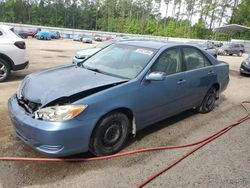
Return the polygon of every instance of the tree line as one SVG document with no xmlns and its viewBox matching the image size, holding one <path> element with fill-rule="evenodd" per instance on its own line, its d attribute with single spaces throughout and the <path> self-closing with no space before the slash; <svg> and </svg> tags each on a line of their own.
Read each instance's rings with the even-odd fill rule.
<svg viewBox="0 0 250 188">
<path fill-rule="evenodd" d="M 125 33 L 141 34 L 145 34 L 174 37 L 194 38 L 207 39 L 211 38 L 214 34 L 212 30 L 215 26 L 220 26 L 226 23 L 235 23 L 244 24 L 250 26 L 250 1 L 248 0 L 159 0 L 72 0 L 0 0 L 0 21 L 5 22 L 21 23 L 38 25 L 95 30 Z M 248 32 L 241 34 L 236 34 L 236 36 L 246 38 L 250 36 Z M 165 10 L 163 16 L 161 8 L 164 4 Z M 220 38 L 226 38 L 221 34 L 216 36 Z"/>
</svg>

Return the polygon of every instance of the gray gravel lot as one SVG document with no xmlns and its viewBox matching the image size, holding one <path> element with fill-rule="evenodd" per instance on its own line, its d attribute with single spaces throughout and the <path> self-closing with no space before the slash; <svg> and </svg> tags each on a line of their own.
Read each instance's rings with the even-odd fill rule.
<svg viewBox="0 0 250 188">
<path fill-rule="evenodd" d="M 134 187 L 145 178 L 170 163 L 177 158 L 183 155 L 189 148 L 184 149 L 159 151 L 140 154 L 102 161 L 75 163 L 71 162 L 65 163 L 23 162 L 6 162 L 0 161 L 0 187 L 103 187 L 111 188 L 116 187 Z M 180 163 L 168 172 L 163 174 L 145 187 L 250 187 L 250 120 L 235 128 L 215 141 L 207 145 Z M 213 133 L 242 116 L 243 111 L 239 104 L 243 100 L 250 100 L 250 77 L 244 77 L 239 75 L 239 69 L 240 63 L 246 55 L 242 57 L 231 56 L 225 57 L 221 56 L 218 58 L 225 61 L 230 64 L 230 84 L 217 103 L 217 107 L 210 114 L 199 114 L 191 110 L 153 125 L 139 132 L 136 138 L 130 138 L 124 151 L 148 147 L 167 145 L 178 145 L 193 142 L 205 137 Z M 45 157 L 34 151 L 17 139 L 12 131 L 7 109 L 7 100 L 17 89 L 18 85 L 24 76 L 32 72 L 62 64 L 71 63 L 71 59 L 77 50 L 95 45 L 84 44 L 77 42 L 64 40 L 52 41 L 40 41 L 32 39 L 28 39 L 26 43 L 31 64 L 29 69 L 15 73 L 11 77 L 8 82 L 0 83 L 0 156 Z M 89 154 L 83 154 L 79 156 L 89 156 Z"/>
</svg>

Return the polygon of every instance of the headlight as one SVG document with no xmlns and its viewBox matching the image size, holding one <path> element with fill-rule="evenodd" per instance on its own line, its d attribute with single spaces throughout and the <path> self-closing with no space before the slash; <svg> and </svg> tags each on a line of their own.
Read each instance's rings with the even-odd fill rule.
<svg viewBox="0 0 250 188">
<path fill-rule="evenodd" d="M 48 107 L 38 110 L 34 113 L 35 115 L 35 119 L 39 119 L 47 121 L 54 121 L 52 122 L 59 121 L 64 121 L 69 120 L 75 117 L 87 108 L 87 105 L 64 105 L 62 106 L 54 106 Z"/>
<path fill-rule="evenodd" d="M 22 82 L 21 82 L 18 87 L 17 92 L 17 98 L 20 99 L 22 98 Z"/>
<path fill-rule="evenodd" d="M 242 62 L 248 66 L 250 66 L 250 62 L 245 60 Z"/>
</svg>

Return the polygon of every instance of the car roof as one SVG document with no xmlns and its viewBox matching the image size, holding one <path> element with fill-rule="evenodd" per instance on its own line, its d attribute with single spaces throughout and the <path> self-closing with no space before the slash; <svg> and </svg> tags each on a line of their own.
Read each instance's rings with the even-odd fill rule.
<svg viewBox="0 0 250 188">
<path fill-rule="evenodd" d="M 12 29 L 13 27 L 6 25 L 4 25 L 0 24 L 0 28 L 7 29 Z"/>
<path fill-rule="evenodd" d="M 172 47 L 182 45 L 189 46 L 193 46 L 198 47 L 195 45 L 193 45 L 181 42 L 171 42 L 173 41 L 165 42 L 158 41 L 142 40 L 137 41 L 135 40 L 128 40 L 124 41 L 119 41 L 114 43 L 119 44 L 134 46 L 148 48 L 159 50 L 160 49 L 163 47 Z"/>
</svg>

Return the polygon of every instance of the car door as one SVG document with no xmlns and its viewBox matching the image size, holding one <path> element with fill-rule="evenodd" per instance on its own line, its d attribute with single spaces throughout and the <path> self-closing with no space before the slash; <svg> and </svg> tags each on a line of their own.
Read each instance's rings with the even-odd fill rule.
<svg viewBox="0 0 250 188">
<path fill-rule="evenodd" d="M 239 44 L 235 44 L 234 47 L 234 54 L 238 54 L 240 50 L 240 45 Z"/>
<path fill-rule="evenodd" d="M 186 70 L 186 74 L 187 88 L 188 86 L 187 93 L 187 99 L 186 103 L 191 107 L 196 107 L 201 103 L 207 92 L 212 85 L 211 84 L 216 82 L 217 77 L 215 71 L 214 72 L 214 67 L 207 57 L 199 49 L 192 47 L 184 47 L 182 48 L 183 52 L 183 59 L 185 64 Z"/>
<path fill-rule="evenodd" d="M 181 111 L 181 109 L 185 108 L 185 104 L 182 103 L 185 99 L 187 85 L 186 84 L 185 75 L 183 72 L 183 67 L 180 48 L 179 48 L 174 48 L 164 51 L 159 57 L 151 68 L 149 73 L 164 73 L 165 75 L 164 79 L 160 81 L 148 80 L 147 81 L 146 76 L 141 83 L 139 90 L 138 105 L 140 105 L 141 115 L 142 113 L 141 120 L 143 127 L 149 124 L 166 118 Z"/>
</svg>

